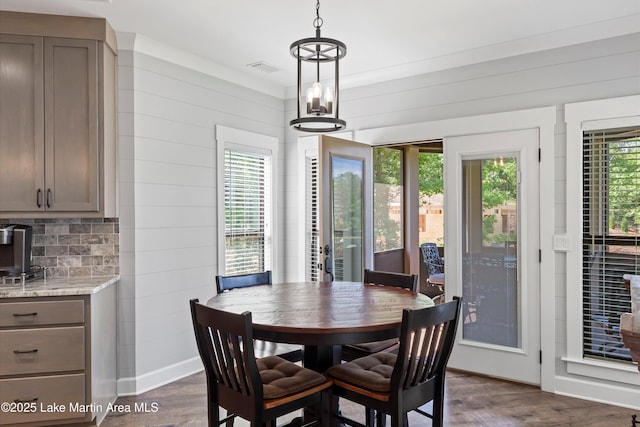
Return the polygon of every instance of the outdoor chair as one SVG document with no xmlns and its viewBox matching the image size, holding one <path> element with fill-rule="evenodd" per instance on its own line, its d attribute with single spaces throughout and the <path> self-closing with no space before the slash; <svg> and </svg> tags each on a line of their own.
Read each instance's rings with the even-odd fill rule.
<svg viewBox="0 0 640 427">
<path fill-rule="evenodd" d="M 438 252 L 436 243 L 427 242 L 420 245 L 422 256 L 422 258 L 426 268 L 427 276 L 427 284 L 432 285 L 436 284 L 439 285 L 444 283 L 444 263 Z"/>
</svg>

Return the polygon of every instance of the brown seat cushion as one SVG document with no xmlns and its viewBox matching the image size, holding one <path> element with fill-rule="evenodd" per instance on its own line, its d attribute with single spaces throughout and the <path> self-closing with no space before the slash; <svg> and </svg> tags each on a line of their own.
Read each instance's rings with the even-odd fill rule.
<svg viewBox="0 0 640 427">
<path fill-rule="evenodd" d="M 325 382 L 326 378 L 322 375 L 316 372 L 287 361 L 277 356 L 270 356 L 255 360 L 257 364 L 263 384 L 263 395 L 264 399 L 274 399 L 293 394 L 307 389 Z"/>
<path fill-rule="evenodd" d="M 327 370 L 326 375 L 331 378 L 352 384 L 369 390 L 381 392 L 390 392 L 390 379 L 397 357 L 394 353 L 381 352 L 332 367 Z"/>
<path fill-rule="evenodd" d="M 359 351 L 364 351 L 370 353 L 376 353 L 384 350 L 398 343 L 398 338 L 393 338 L 387 340 L 362 343 L 346 345 L 346 347 L 350 347 L 355 349 Z"/>
</svg>

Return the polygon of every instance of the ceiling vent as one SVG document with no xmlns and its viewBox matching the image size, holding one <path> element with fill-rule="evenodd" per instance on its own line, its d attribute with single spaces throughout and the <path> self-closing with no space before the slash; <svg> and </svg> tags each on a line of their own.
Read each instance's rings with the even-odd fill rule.
<svg viewBox="0 0 640 427">
<path fill-rule="evenodd" d="M 262 61 L 258 61 L 250 64 L 247 64 L 247 67 L 267 73 L 271 73 L 279 71 L 279 69 Z"/>
</svg>

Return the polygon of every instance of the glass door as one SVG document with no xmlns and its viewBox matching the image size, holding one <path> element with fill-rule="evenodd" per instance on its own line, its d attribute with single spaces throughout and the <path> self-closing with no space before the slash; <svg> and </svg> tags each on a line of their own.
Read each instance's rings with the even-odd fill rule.
<svg viewBox="0 0 640 427">
<path fill-rule="evenodd" d="M 536 384 L 540 382 L 539 280 L 538 261 L 539 236 L 538 227 L 539 198 L 538 185 L 538 130 L 534 129 L 450 138 L 446 139 L 444 145 L 447 194 L 451 195 L 446 200 L 447 212 L 456 214 L 447 218 L 446 287 L 447 295 L 463 295 L 463 310 L 457 345 L 449 366 L 470 371 Z M 456 278 L 453 284 L 449 277 Z"/>
<path fill-rule="evenodd" d="M 372 222 L 372 148 L 368 145 L 324 135 L 318 137 L 317 144 L 308 144 L 303 149 L 305 156 L 305 241 L 304 245 L 305 255 L 305 279 L 324 281 L 352 281 L 361 282 L 364 267 L 372 265 Z"/>
</svg>

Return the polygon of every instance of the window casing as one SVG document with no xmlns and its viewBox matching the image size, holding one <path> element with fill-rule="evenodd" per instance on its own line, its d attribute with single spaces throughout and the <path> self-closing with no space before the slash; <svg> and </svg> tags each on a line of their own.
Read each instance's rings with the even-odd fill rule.
<svg viewBox="0 0 640 427">
<path fill-rule="evenodd" d="M 253 273 L 274 269 L 273 261 L 276 253 L 276 243 L 274 239 L 276 195 L 276 170 L 278 142 L 276 138 L 220 126 L 216 126 L 216 135 L 218 146 L 218 228 L 219 232 L 218 247 L 219 274 L 232 275 Z"/>
<path fill-rule="evenodd" d="M 567 126 L 567 161 L 566 224 L 568 245 L 557 246 L 555 251 L 566 251 L 566 338 L 567 342 L 566 355 L 562 358 L 567 364 L 567 373 L 627 384 L 640 385 L 640 378 L 629 373 L 637 372 L 637 367 L 628 361 L 618 342 L 619 326 L 619 311 L 625 311 L 630 297 L 623 289 L 622 274 L 632 272 L 632 264 L 637 265 L 638 253 L 637 240 L 632 233 L 621 233 L 622 227 L 621 218 L 609 220 L 610 216 L 630 211 L 628 203 L 615 194 L 628 175 L 635 179 L 634 187 L 624 190 L 629 197 L 640 188 L 637 163 L 635 169 L 621 174 L 613 154 L 618 155 L 621 148 L 620 131 L 640 128 L 640 95 L 570 104 L 565 105 L 565 119 Z"/>
</svg>

